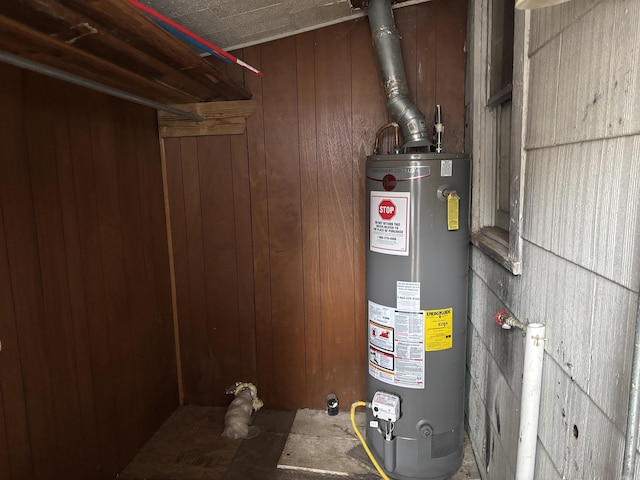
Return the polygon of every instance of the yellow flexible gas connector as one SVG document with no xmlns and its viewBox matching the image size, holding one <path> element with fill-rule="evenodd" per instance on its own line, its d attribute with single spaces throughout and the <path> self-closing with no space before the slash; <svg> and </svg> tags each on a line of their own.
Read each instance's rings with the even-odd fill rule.
<svg viewBox="0 0 640 480">
<path fill-rule="evenodd" d="M 357 436 L 364 448 L 368 456 L 374 465 L 376 469 L 381 476 L 385 480 L 391 480 L 386 474 L 380 466 L 374 457 L 357 427 L 355 419 L 355 412 L 357 407 L 366 407 L 366 403 L 362 401 L 357 401 L 352 404 L 351 409 L 351 415 L 350 415 L 352 426 Z"/>
</svg>

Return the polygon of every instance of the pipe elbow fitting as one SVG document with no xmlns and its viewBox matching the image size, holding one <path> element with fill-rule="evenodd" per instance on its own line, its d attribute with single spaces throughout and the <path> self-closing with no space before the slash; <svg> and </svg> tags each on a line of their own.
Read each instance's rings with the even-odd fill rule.
<svg viewBox="0 0 640 480">
<path fill-rule="evenodd" d="M 427 130 L 426 121 L 424 115 L 410 98 L 407 85 L 400 44 L 400 37 L 395 24 L 390 0 L 370 0 L 367 11 L 387 101 L 387 109 L 391 115 L 401 127 L 404 139 L 404 147 L 431 147 L 430 134 Z"/>
</svg>

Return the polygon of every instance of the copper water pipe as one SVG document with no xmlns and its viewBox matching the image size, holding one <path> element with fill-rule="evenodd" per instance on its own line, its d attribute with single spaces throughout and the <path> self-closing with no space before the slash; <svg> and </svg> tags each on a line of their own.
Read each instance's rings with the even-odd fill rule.
<svg viewBox="0 0 640 480">
<path fill-rule="evenodd" d="M 394 129 L 394 153 L 398 155 L 400 148 L 400 127 L 398 123 L 394 122 L 391 122 L 384 125 L 378 129 L 375 136 L 375 140 L 373 150 L 373 154 L 375 155 L 379 154 L 379 149 L 380 137 L 383 132 L 387 129 L 391 127 Z"/>
</svg>

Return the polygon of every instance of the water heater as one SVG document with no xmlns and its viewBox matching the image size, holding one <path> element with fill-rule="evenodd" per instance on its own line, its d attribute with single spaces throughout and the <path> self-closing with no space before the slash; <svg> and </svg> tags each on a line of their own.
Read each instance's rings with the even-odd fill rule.
<svg viewBox="0 0 640 480">
<path fill-rule="evenodd" d="M 463 435 L 469 234 L 468 230 L 470 163 L 468 156 L 461 154 L 423 153 L 368 156 L 366 167 L 368 210 L 368 245 L 366 263 L 366 287 L 368 334 L 367 419 L 367 442 L 374 456 L 390 477 L 401 480 L 429 479 L 436 480 L 447 479 L 460 468 L 463 457 Z"/>
</svg>

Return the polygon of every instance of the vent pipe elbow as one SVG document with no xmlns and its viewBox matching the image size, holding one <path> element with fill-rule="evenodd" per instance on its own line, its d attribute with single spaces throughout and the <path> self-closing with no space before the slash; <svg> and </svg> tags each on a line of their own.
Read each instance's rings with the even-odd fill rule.
<svg viewBox="0 0 640 480">
<path fill-rule="evenodd" d="M 387 109 L 395 121 L 400 125 L 404 140 L 403 147 L 427 147 L 431 145 L 424 115 L 413 102 L 409 96 L 400 43 L 400 36 L 396 27 L 391 6 L 391 0 L 370 0 L 367 11 L 385 93 L 387 99 L 386 104 Z"/>
</svg>

